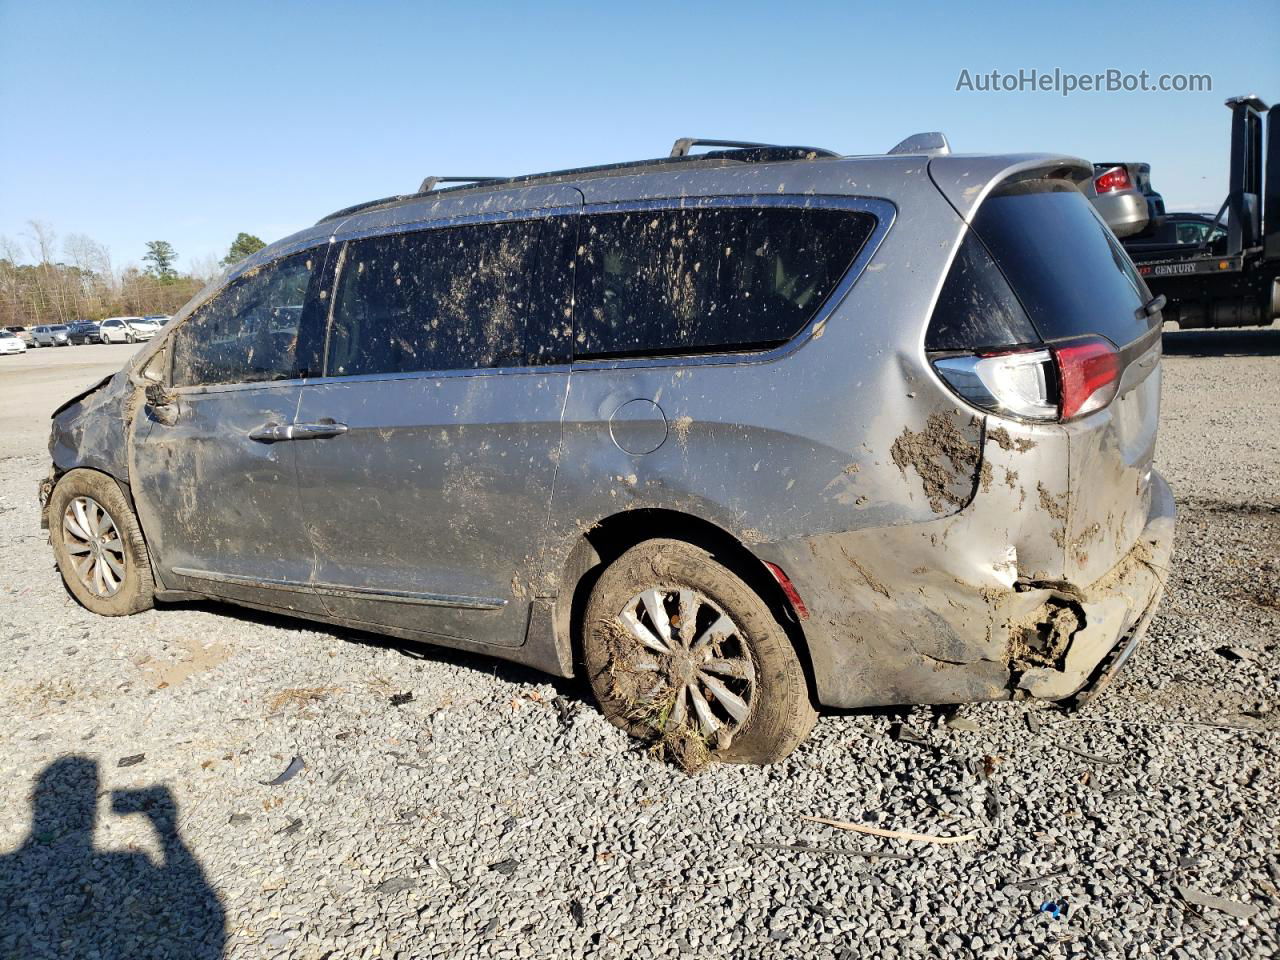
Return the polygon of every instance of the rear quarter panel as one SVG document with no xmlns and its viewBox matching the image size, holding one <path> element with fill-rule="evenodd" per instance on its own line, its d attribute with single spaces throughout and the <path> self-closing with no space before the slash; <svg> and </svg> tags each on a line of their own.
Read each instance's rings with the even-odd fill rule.
<svg viewBox="0 0 1280 960">
<path fill-rule="evenodd" d="M 959 511 L 971 497 L 978 478 L 982 419 L 959 411 L 921 366 L 924 324 L 962 225 L 958 216 L 928 180 L 924 158 L 896 158 L 871 165 L 848 162 L 786 164 L 705 174 L 689 173 L 582 185 L 587 204 L 676 196 L 790 194 L 876 198 L 884 217 L 896 218 L 872 256 L 865 247 L 856 281 L 840 304 L 828 304 L 805 332 L 776 353 L 575 364 L 564 417 L 564 439 L 549 523 L 548 587 L 581 533 L 606 516 L 650 506 L 694 514 L 719 525 L 752 546 L 840 531 L 918 523 Z M 627 453 L 612 439 L 609 420 L 622 403 L 639 398 L 651 399 L 664 413 L 667 434 L 654 452 L 638 455 Z M 958 465 L 943 456 L 895 457 L 895 442 L 932 436 L 941 421 L 973 458 Z M 902 203 L 910 204 L 910 216 L 901 216 Z"/>
</svg>

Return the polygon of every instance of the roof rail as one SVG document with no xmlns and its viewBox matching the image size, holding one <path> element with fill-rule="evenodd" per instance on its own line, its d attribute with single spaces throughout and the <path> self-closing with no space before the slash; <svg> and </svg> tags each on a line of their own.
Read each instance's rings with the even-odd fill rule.
<svg viewBox="0 0 1280 960">
<path fill-rule="evenodd" d="M 439 183 L 483 183 L 499 181 L 508 178 L 493 176 L 467 177 L 460 176 L 428 176 L 422 182 L 417 192 L 421 194 L 431 192 Z"/>
<path fill-rule="evenodd" d="M 724 166 L 742 163 L 763 163 L 808 160 L 839 157 L 837 153 L 826 149 L 795 146 L 745 144 L 741 142 L 686 138 L 677 141 L 671 156 L 654 159 L 623 162 L 502 178 L 490 177 L 426 177 L 416 193 L 371 200 L 343 208 L 322 218 L 318 223 L 323 223 L 376 208 L 381 208 L 418 199 L 427 193 L 491 189 L 502 186 L 519 187 L 541 184 L 570 183 L 579 180 L 654 168 L 684 166 Z M 676 154 L 675 149 L 687 150 L 694 145 L 720 147 L 724 149 L 695 155 L 686 153 Z M 446 183 L 458 185 L 437 189 L 438 185 Z"/>
<path fill-rule="evenodd" d="M 944 133 L 934 131 L 914 134 L 904 139 L 888 151 L 886 155 L 947 155 L 951 153 L 950 145 Z"/>
<path fill-rule="evenodd" d="M 756 142 L 698 138 L 680 138 L 675 141 L 669 154 L 670 159 L 690 156 L 690 150 L 696 146 L 704 146 L 740 150 L 793 151 L 797 156 L 802 155 L 833 157 L 838 156 L 836 152 L 820 148 L 814 148 Z"/>
<path fill-rule="evenodd" d="M 776 145 L 757 142 L 694 138 L 679 138 L 674 143 L 669 155 L 671 157 L 687 157 L 694 146 L 708 146 L 726 148 L 742 149 L 766 147 Z"/>
</svg>

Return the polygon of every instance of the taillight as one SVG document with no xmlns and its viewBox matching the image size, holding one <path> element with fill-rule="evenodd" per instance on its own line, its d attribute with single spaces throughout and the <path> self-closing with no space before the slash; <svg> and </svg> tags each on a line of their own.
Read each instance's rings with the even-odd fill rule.
<svg viewBox="0 0 1280 960">
<path fill-rule="evenodd" d="M 1102 409 L 1114 399 L 1118 390 L 1121 372 L 1119 355 L 1109 342 L 1099 337 L 1053 347 L 1058 369 L 1060 389 L 1060 419 L 1068 420 Z"/>
<path fill-rule="evenodd" d="M 1101 194 L 1123 190 L 1132 189 L 1133 185 L 1127 170 L 1124 166 L 1115 166 L 1096 177 L 1094 181 L 1096 193 Z"/>
<path fill-rule="evenodd" d="M 945 382 L 963 399 L 984 410 L 1025 420 L 1045 422 L 1070 420 L 1102 409 L 1113 400 L 1118 390 L 1121 372 L 1118 352 L 1103 338 L 1090 338 L 1042 348 L 936 359 L 932 364 Z"/>
<path fill-rule="evenodd" d="M 973 405 L 992 412 L 1029 420 L 1052 421 L 1058 419 L 1058 407 L 1055 395 L 1053 356 L 1047 348 L 987 355 L 948 357 L 935 360 L 934 366 L 946 382 L 962 397 Z"/>
</svg>

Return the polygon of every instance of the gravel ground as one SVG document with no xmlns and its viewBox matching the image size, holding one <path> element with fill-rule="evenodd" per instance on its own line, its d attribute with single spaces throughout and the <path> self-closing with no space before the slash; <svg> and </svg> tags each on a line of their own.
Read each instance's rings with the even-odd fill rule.
<svg viewBox="0 0 1280 960">
<path fill-rule="evenodd" d="M 1251 334 L 1171 335 L 1160 461 L 1182 505 L 1172 583 L 1148 640 L 1106 694 L 1073 716 L 1041 703 L 967 706 L 952 720 L 934 709 L 823 714 L 811 739 L 786 762 L 767 769 L 715 766 L 692 778 L 651 760 L 596 713 L 583 687 L 487 660 L 210 605 L 173 606 L 125 620 L 96 619 L 71 601 L 58 580 L 32 504 L 46 461 L 38 446 L 0 460 L 0 788 L 0 957 L 830 957 L 1263 957 L 1280 953 L 1280 488 L 1280 329 Z M 879 839 L 803 821 L 804 814 L 975 840 L 948 846 Z M 266 786 L 297 756 L 305 765 L 285 783 Z"/>
</svg>

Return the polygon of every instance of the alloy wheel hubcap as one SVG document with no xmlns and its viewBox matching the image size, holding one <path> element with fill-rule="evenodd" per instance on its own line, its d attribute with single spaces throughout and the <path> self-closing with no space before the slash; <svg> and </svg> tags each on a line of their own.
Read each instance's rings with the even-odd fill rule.
<svg viewBox="0 0 1280 960">
<path fill-rule="evenodd" d="M 671 698 L 669 708 L 658 715 L 660 728 L 687 727 L 696 731 L 720 748 L 726 748 L 751 715 L 756 682 L 755 665 L 741 629 L 715 602 L 699 591 L 677 587 L 655 587 L 636 594 L 616 617 L 625 632 L 642 648 L 629 665 L 635 671 L 655 674 L 651 690 L 651 700 Z"/>
<path fill-rule="evenodd" d="M 69 502 L 64 512 L 62 526 L 65 545 L 74 571 L 81 584 L 97 597 L 109 598 L 118 593 L 124 580 L 127 562 L 119 531 L 113 518 L 97 501 L 90 497 L 76 497 Z"/>
</svg>

